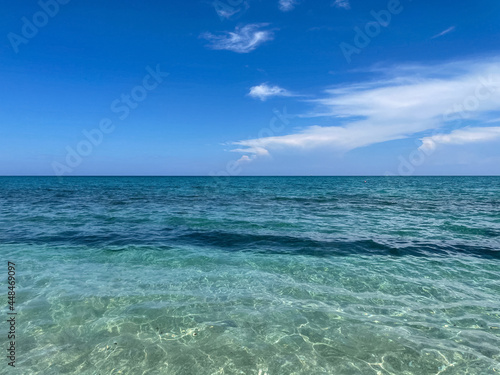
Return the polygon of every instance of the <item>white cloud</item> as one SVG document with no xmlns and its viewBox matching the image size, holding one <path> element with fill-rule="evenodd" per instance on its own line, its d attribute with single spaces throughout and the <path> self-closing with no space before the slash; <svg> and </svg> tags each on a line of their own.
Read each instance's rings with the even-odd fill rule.
<svg viewBox="0 0 500 375">
<path fill-rule="evenodd" d="M 234 8 L 232 9 L 216 9 L 216 11 L 219 17 L 228 19 L 232 17 L 232 16 L 236 14 L 241 10 Z"/>
<path fill-rule="evenodd" d="M 261 44 L 274 38 L 274 33 L 270 30 L 263 30 L 264 27 L 269 25 L 265 23 L 259 24 L 251 24 L 241 27 L 236 27 L 235 32 L 225 32 L 219 35 L 215 35 L 211 33 L 202 34 L 202 37 L 210 42 L 209 47 L 216 50 L 228 50 L 239 53 L 248 53 L 256 49 Z"/>
<path fill-rule="evenodd" d="M 256 155 L 250 155 L 252 156 L 244 155 L 243 156 L 235 162 L 238 164 L 249 163 L 256 159 Z"/>
<path fill-rule="evenodd" d="M 313 149 L 321 147 L 327 147 L 334 150 L 345 151 L 387 141 L 406 138 L 428 130 L 446 126 L 449 122 L 464 119 L 479 121 L 487 121 L 498 116 L 500 109 L 500 65 L 496 59 L 488 62 L 464 61 L 427 67 L 419 66 L 409 66 L 393 67 L 390 71 L 395 74 L 374 82 L 367 82 L 326 90 L 323 98 L 309 101 L 317 105 L 316 110 L 301 117 L 330 117 L 335 126 L 310 126 L 294 134 L 238 141 L 231 144 L 240 147 L 231 151 L 260 155 L 266 155 L 272 152 L 290 148 Z"/>
<path fill-rule="evenodd" d="M 279 0 L 279 6 L 280 10 L 285 12 L 290 11 L 294 9 L 297 2 L 296 0 Z"/>
<path fill-rule="evenodd" d="M 249 5 L 247 1 L 243 1 L 243 2 L 238 5 L 239 6 L 234 6 L 220 2 L 214 2 L 214 5 L 216 12 L 221 19 L 228 19 L 237 14 L 241 12 L 246 11 L 249 7 Z"/>
<path fill-rule="evenodd" d="M 456 27 L 454 26 L 453 26 L 433 36 L 431 39 L 437 38 L 439 37 L 447 34 L 454 31 Z"/>
<path fill-rule="evenodd" d="M 349 0 L 336 0 L 331 4 L 334 6 L 338 8 L 350 9 L 350 4 Z"/>
<path fill-rule="evenodd" d="M 270 86 L 265 83 L 257 86 L 251 87 L 250 91 L 248 95 L 254 98 L 257 98 L 264 101 L 271 97 L 278 96 L 292 96 L 292 94 L 286 90 L 277 86 Z"/>
<path fill-rule="evenodd" d="M 247 147 L 248 148 L 235 149 L 231 150 L 232 152 L 247 153 L 254 154 L 252 155 L 259 156 L 267 156 L 269 155 L 269 151 L 263 147 L 257 146 L 250 144 L 245 144 L 246 141 L 242 141 L 240 142 L 234 142 L 231 144 L 239 144 Z"/>
<path fill-rule="evenodd" d="M 448 134 L 439 134 L 428 137 L 421 138 L 422 144 L 419 149 L 425 152 L 430 152 L 435 150 L 438 145 L 461 145 L 473 143 L 492 141 L 500 139 L 500 127 L 471 127 L 467 128 L 456 130 Z"/>
</svg>

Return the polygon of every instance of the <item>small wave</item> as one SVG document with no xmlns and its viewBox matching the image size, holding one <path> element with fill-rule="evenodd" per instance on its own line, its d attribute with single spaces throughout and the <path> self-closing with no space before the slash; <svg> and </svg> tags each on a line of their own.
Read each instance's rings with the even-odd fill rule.
<svg viewBox="0 0 500 375">
<path fill-rule="evenodd" d="M 429 257 L 438 256 L 467 255 L 496 258 L 500 258 L 500 249 L 492 243 L 491 246 L 459 243 L 455 241 L 417 241 L 409 239 L 373 238 L 357 238 L 352 239 L 340 238 L 313 238 L 305 236 L 258 233 L 212 230 L 195 230 L 187 228 L 166 227 L 158 230 L 150 230 L 145 232 L 123 231 L 93 233 L 75 230 L 66 230 L 56 233 L 34 235 L 23 232 L 4 232 L 0 237 L 0 241 L 13 244 L 26 243 L 62 245 L 80 245 L 98 248 L 109 246 L 145 245 L 150 246 L 185 246 L 217 249 L 232 252 L 246 251 L 259 253 L 276 254 L 304 255 L 321 257 L 334 256 L 373 255 L 402 256 L 424 256 Z"/>
</svg>

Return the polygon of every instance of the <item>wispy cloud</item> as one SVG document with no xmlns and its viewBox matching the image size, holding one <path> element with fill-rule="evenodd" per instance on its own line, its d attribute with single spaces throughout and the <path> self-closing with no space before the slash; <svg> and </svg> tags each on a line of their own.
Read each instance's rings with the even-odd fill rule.
<svg viewBox="0 0 500 375">
<path fill-rule="evenodd" d="M 457 27 L 453 26 L 433 36 L 431 39 L 437 38 L 447 34 L 454 31 L 456 28 Z"/>
<path fill-rule="evenodd" d="M 245 147 L 243 148 L 239 148 L 231 150 L 233 152 L 244 153 L 248 153 L 252 154 L 250 158 L 246 154 L 238 161 L 247 161 L 255 159 L 255 157 L 260 156 L 269 156 L 269 151 L 260 145 L 256 145 L 256 142 L 252 142 L 252 140 L 248 141 L 244 141 L 236 142 L 231 143 L 234 145 L 240 145 Z"/>
<path fill-rule="evenodd" d="M 249 7 L 248 1 L 244 1 L 240 3 L 239 2 L 238 6 L 233 6 L 221 2 L 221 3 L 214 2 L 214 6 L 217 14 L 221 19 L 229 19 L 238 13 L 246 11 Z"/>
<path fill-rule="evenodd" d="M 271 97 L 280 96 L 293 96 L 293 94 L 286 90 L 278 86 L 270 86 L 266 83 L 257 86 L 251 87 L 250 91 L 248 95 L 254 98 L 258 98 L 262 101 L 264 101 Z"/>
<path fill-rule="evenodd" d="M 200 36 L 209 41 L 208 47 L 217 50 L 227 50 L 239 53 L 248 53 L 254 50 L 263 43 L 272 40 L 274 36 L 273 30 L 265 29 L 270 24 L 264 23 L 258 24 L 249 24 L 242 27 L 236 27 L 235 32 L 227 32 L 217 35 L 210 33 L 205 33 Z"/>
<path fill-rule="evenodd" d="M 500 139 L 500 127 L 471 127 L 467 128 L 456 130 L 448 134 L 439 134 L 428 137 L 421 138 L 422 144 L 419 149 L 425 152 L 434 151 L 438 145 L 462 145 L 472 143 L 486 142 Z"/>
<path fill-rule="evenodd" d="M 239 165 L 252 162 L 252 161 L 256 159 L 257 156 L 254 153 L 254 155 L 247 156 L 249 155 L 244 155 L 239 159 L 235 162 Z"/>
<path fill-rule="evenodd" d="M 347 9 L 347 10 L 351 8 L 349 0 L 334 0 L 334 3 L 333 1 L 332 6 L 339 8 Z"/>
<path fill-rule="evenodd" d="M 228 19 L 239 12 L 239 10 L 234 8 L 232 9 L 216 9 L 216 12 L 219 17 Z"/>
<path fill-rule="evenodd" d="M 290 11 L 294 9 L 298 2 L 295 0 L 279 0 L 279 6 L 280 10 L 285 12 Z"/>
<path fill-rule="evenodd" d="M 500 60 L 496 59 L 485 63 L 476 61 L 462 61 L 434 66 L 402 66 L 391 69 L 395 74 L 373 82 L 365 82 L 353 85 L 326 90 L 322 98 L 310 101 L 317 106 L 314 112 L 301 116 L 306 117 L 329 116 L 335 126 L 310 126 L 294 134 L 238 141 L 231 143 L 240 147 L 231 151 L 260 155 L 264 155 L 288 148 L 314 149 L 321 147 L 327 147 L 333 150 L 344 151 L 392 140 L 407 138 L 429 130 L 444 127 L 451 121 L 466 115 L 469 120 L 487 121 L 498 116 L 500 109 Z"/>
</svg>

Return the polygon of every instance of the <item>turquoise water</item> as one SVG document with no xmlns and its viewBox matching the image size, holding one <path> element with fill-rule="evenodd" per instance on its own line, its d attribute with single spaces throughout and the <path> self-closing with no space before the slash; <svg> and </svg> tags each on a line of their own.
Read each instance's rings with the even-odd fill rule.
<svg viewBox="0 0 500 375">
<path fill-rule="evenodd" d="M 6 260 L 17 264 L 17 369 L 0 366 L 1 374 L 242 374 L 269 375 L 354 374 L 483 375 L 500 373 L 500 177 L 332 178 L 179 178 L 5 178 L 0 178 L 0 250 L 3 260 L 2 295 L 6 295 Z M 0 334 L 4 343 L 7 332 L 3 323 Z M 3 302 L 1 316 L 8 316 Z"/>
</svg>

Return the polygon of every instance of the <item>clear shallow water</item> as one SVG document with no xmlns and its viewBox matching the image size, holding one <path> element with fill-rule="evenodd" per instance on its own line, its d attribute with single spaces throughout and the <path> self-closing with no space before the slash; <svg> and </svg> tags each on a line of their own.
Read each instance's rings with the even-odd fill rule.
<svg viewBox="0 0 500 375">
<path fill-rule="evenodd" d="M 500 178 L 352 178 L 230 178 L 216 182 L 211 178 L 67 178 L 60 182 L 55 178 L 0 178 L 0 253 L 17 264 L 18 353 L 16 373 L 23 374 L 321 374 L 500 374 Z M 7 335 L 4 324 L 0 336 Z M 8 373 L 5 364 L 0 373 Z"/>
</svg>

